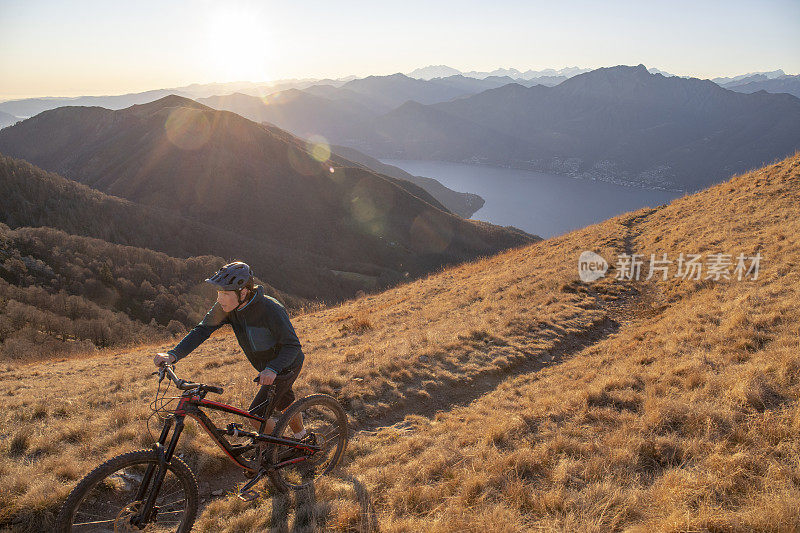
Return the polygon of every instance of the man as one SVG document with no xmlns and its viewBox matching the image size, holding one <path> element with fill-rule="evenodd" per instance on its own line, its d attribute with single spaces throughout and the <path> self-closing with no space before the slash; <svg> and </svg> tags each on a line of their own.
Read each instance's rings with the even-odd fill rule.
<svg viewBox="0 0 800 533">
<path fill-rule="evenodd" d="M 157 353 L 153 361 L 158 367 L 166 362 L 174 363 L 187 355 L 208 338 L 212 332 L 225 324 L 231 324 L 238 341 L 249 361 L 259 372 L 257 380 L 261 387 L 249 407 L 249 412 L 263 417 L 267 404 L 266 398 L 271 384 L 275 385 L 275 411 L 279 414 L 296 399 L 292 387 L 302 367 L 304 357 L 301 346 L 284 306 L 275 299 L 265 294 L 262 285 L 255 286 L 251 268 L 243 262 L 233 262 L 224 266 L 206 281 L 217 287 L 217 300 L 201 322 L 196 326 L 172 349 L 165 353 Z M 289 423 L 296 439 L 302 439 L 307 435 L 299 412 Z M 266 422 L 265 431 L 271 434 L 277 420 L 275 415 Z M 260 424 L 251 421 L 258 430 Z"/>
</svg>

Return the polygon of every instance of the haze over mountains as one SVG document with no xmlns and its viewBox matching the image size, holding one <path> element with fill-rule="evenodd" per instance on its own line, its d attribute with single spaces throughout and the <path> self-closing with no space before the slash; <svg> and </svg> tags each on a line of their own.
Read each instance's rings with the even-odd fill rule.
<svg viewBox="0 0 800 533">
<path fill-rule="evenodd" d="M 19 119 L 28 118 L 43 111 L 67 105 L 98 106 L 110 109 L 121 109 L 128 106 L 155 100 L 169 94 L 174 94 L 198 99 L 238 93 L 261 97 L 274 93 L 291 89 L 299 89 L 322 96 L 328 96 L 331 87 L 338 88 L 352 81 L 371 78 L 389 78 L 393 76 L 401 76 L 448 85 L 466 85 L 472 93 L 514 82 L 525 86 L 538 85 L 554 86 L 569 78 L 593 69 L 574 67 L 521 71 L 514 68 L 500 68 L 490 72 L 472 71 L 463 72 L 445 65 L 431 66 L 416 69 L 404 75 L 399 73 L 386 76 L 372 76 L 361 78 L 352 75 L 335 79 L 320 79 L 314 78 L 278 80 L 269 83 L 247 82 L 205 83 L 122 95 L 66 97 L 47 97 L 16 99 L 0 102 L 0 110 Z M 796 78 L 779 69 L 774 71 L 755 72 L 735 76 L 712 78 L 713 82 L 730 89 L 750 82 L 784 78 Z M 779 83 L 772 86 L 766 85 L 762 88 L 768 92 L 789 92 Z M 647 71 L 670 77 L 675 75 L 651 66 Z M 424 103 L 416 94 L 411 99 Z"/>
<path fill-rule="evenodd" d="M 653 74 L 642 65 L 603 68 L 575 76 L 554 87 L 509 84 L 429 104 L 431 100 L 448 98 L 440 78 L 425 82 L 400 75 L 355 81 L 321 92 L 294 90 L 279 92 L 262 99 L 238 95 L 202 100 L 210 105 L 235 111 L 256 120 L 272 123 L 302 136 L 321 135 L 334 144 L 353 147 L 375 158 L 422 159 L 489 164 L 673 190 L 695 190 L 737 173 L 787 155 L 800 146 L 800 99 L 784 94 L 741 94 L 723 89 L 711 81 Z M 376 106 L 361 105 L 353 94 L 358 89 L 366 102 L 408 100 L 387 113 L 375 112 Z M 413 90 L 431 83 L 413 99 Z"/>
<path fill-rule="evenodd" d="M 673 76 L 640 65 L 603 68 L 585 72 L 578 68 L 555 71 L 522 72 L 512 69 L 466 74 L 437 67 L 413 72 L 419 79 L 400 74 L 345 80 L 291 80 L 270 87 L 277 90 L 261 97 L 243 93 L 197 98 L 200 102 L 216 109 L 231 111 L 258 123 L 279 138 L 278 127 L 324 147 L 329 143 L 359 162 L 338 162 L 368 171 L 377 169 L 395 179 L 394 183 L 430 205 L 470 217 L 483 200 L 447 189 L 439 183 L 384 166 L 376 158 L 419 159 L 486 164 L 680 191 L 695 190 L 733 174 L 784 156 L 798 148 L 798 99 L 784 94 L 746 93 L 757 83 L 790 84 L 795 79 L 779 70 L 716 80 L 733 88 L 727 91 L 711 81 Z M 77 178 L 111 192 L 149 204 L 173 192 L 181 210 L 196 201 L 176 189 L 152 190 L 122 162 L 124 178 L 95 175 L 102 172 L 113 174 L 114 149 L 105 147 L 104 157 L 90 165 L 83 138 L 70 155 L 45 140 L 52 153 L 29 151 L 37 130 L 30 127 L 41 117 L 21 128 L 0 134 L 16 156 L 45 158 L 38 160 L 44 168 L 83 175 Z M 128 157 L 136 158 L 155 149 L 156 144 L 120 127 L 116 141 L 143 146 Z M 30 113 L 48 104 L 47 99 L 0 103 Z M 163 91 L 113 97 L 112 107 L 134 99 L 140 101 L 160 95 Z M 80 120 L 85 132 L 95 115 L 107 121 L 109 114 L 96 108 Z M 223 88 L 223 83 L 183 88 L 197 95 Z M 200 128 L 203 137 L 214 128 L 190 118 L 182 127 Z M 553 75 L 571 77 L 552 87 L 536 83 Z M 245 82 L 225 85 L 246 91 L 262 90 L 255 84 Z M 222 204 L 203 214 L 225 212 L 231 206 Z M 120 113 L 130 125 L 137 112 Z M 285 138 L 286 142 L 303 145 L 303 140 Z M 151 120 L 148 127 L 154 131 L 159 118 Z M 88 103 L 107 97 L 86 97 Z M 421 79 L 438 73 L 450 76 Z M 18 137 L 23 130 L 28 132 L 25 141 Z M 186 98 L 181 105 L 194 108 Z M 149 104 L 139 108 L 145 114 Z"/>
<path fill-rule="evenodd" d="M 466 98 L 425 106 L 410 102 L 379 119 L 356 147 L 371 155 L 396 158 L 470 161 L 686 190 L 697 189 L 736 173 L 793 153 L 800 145 L 800 99 L 784 94 L 742 94 L 725 90 L 709 81 L 649 74 L 644 66 L 606 68 L 580 74 L 554 87 L 508 85 Z"/>
<path fill-rule="evenodd" d="M 518 230 L 459 218 L 418 185 L 399 177 L 385 176 L 334 154 L 319 155 L 307 143 L 276 127 L 256 124 L 238 115 L 212 109 L 177 95 L 117 111 L 96 107 L 63 107 L 48 111 L 0 131 L 0 359 L 34 359 L 181 335 L 204 315 L 214 292 L 201 280 L 224 263 L 235 259 L 249 261 L 266 290 L 293 310 L 349 298 L 363 290 L 371 291 L 425 274 L 444 265 L 484 255 L 539 239 Z M 45 171 L 28 160 L 72 178 Z"/>
<path fill-rule="evenodd" d="M 710 80 L 726 88 L 729 88 L 738 84 L 745 83 L 759 79 L 772 79 L 784 76 L 787 74 L 781 69 L 771 71 L 754 72 L 728 77 L 717 77 Z"/>
<path fill-rule="evenodd" d="M 475 78 L 482 79 L 494 76 L 501 77 L 507 76 L 516 79 L 529 80 L 537 78 L 560 77 L 567 78 L 582 73 L 592 70 L 588 68 L 572 67 L 568 67 L 556 70 L 552 69 L 535 70 L 529 69 L 524 73 L 514 68 L 499 68 L 489 72 L 481 71 L 470 71 L 464 72 L 454 68 L 444 65 L 431 65 L 426 67 L 418 68 L 407 74 L 410 77 L 424 79 L 429 79 L 459 75 Z"/>
<path fill-rule="evenodd" d="M 769 93 L 786 93 L 800 98 L 800 75 L 783 75 L 775 77 L 770 77 L 763 75 L 754 75 L 722 85 L 725 88 L 738 92 L 751 93 L 761 91 L 765 91 Z"/>
<path fill-rule="evenodd" d="M 353 78 L 348 77 L 335 80 L 281 80 L 269 84 L 249 82 L 239 82 L 196 84 L 174 88 L 161 89 L 121 95 L 65 97 L 46 97 L 19 99 L 0 102 L 0 110 L 22 119 L 31 117 L 43 111 L 65 106 L 97 106 L 112 109 L 121 109 L 132 105 L 150 102 L 171 94 L 193 98 L 199 98 L 211 96 L 217 94 L 227 94 L 238 91 L 255 94 L 264 94 L 293 87 L 302 88 L 317 83 L 327 83 L 339 85 Z"/>
<path fill-rule="evenodd" d="M 249 82 L 187 86 L 178 91 L 212 107 L 232 111 L 257 122 L 268 122 L 306 139 L 321 136 L 325 142 L 357 150 L 369 158 L 424 159 L 495 165 L 678 191 L 694 190 L 742 171 L 787 155 L 797 148 L 797 102 L 774 93 L 800 94 L 800 76 L 788 76 L 781 70 L 753 73 L 708 81 L 674 76 L 654 68 L 617 66 L 592 70 L 577 68 L 534 70 L 498 69 L 491 72 L 465 72 L 442 65 L 417 69 L 408 76 L 401 74 L 337 80 L 286 80 L 267 86 Z M 33 99 L 0 103 L 0 111 L 13 115 L 0 118 L 10 125 L 21 116 L 65 103 L 65 99 Z M 163 96 L 164 90 L 114 97 L 83 97 L 73 102 L 117 108 Z M 472 214 L 463 198 L 447 208 L 468 216 Z M 747 98 L 739 98 L 719 89 L 718 84 L 739 93 L 759 93 Z M 429 193 L 441 190 L 440 184 L 416 180 Z"/>
<path fill-rule="evenodd" d="M 356 278 L 365 289 L 425 272 L 444 263 L 461 260 L 530 241 L 532 237 L 521 232 L 461 219 L 445 210 L 416 185 L 380 175 L 336 156 L 322 162 L 313 158 L 305 142 L 281 130 L 257 124 L 231 112 L 218 111 L 177 95 L 116 111 L 101 108 L 65 107 L 48 111 L 0 132 L 0 151 L 111 194 L 229 232 L 235 238 L 262 243 L 265 248 L 274 250 L 274 269 L 289 255 L 307 265 L 296 270 L 297 277 L 305 279 L 319 270 L 327 277 L 340 276 L 351 289 Z M 296 293 L 310 297 L 297 280 L 291 283 Z M 289 268 L 284 279 L 293 277 L 294 269 Z"/>
<path fill-rule="evenodd" d="M 19 118 L 7 113 L 0 111 L 0 129 L 13 124 L 20 120 Z"/>
</svg>

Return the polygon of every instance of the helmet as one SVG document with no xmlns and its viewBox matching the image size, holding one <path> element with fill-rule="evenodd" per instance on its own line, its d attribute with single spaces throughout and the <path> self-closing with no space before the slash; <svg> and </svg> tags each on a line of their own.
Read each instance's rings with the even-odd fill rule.
<svg viewBox="0 0 800 533">
<path fill-rule="evenodd" d="M 205 281 L 217 286 L 221 290 L 236 290 L 238 293 L 240 289 L 247 287 L 252 287 L 253 273 L 251 267 L 245 263 L 236 261 L 225 265 L 213 275 L 207 279 Z"/>
</svg>

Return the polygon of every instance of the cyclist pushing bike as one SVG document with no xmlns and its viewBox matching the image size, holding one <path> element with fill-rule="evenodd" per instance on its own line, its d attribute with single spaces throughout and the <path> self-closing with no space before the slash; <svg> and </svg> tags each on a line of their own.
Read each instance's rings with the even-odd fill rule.
<svg viewBox="0 0 800 533">
<path fill-rule="evenodd" d="M 186 419 L 194 420 L 250 480 L 237 490 L 239 498 L 250 502 L 260 495 L 253 488 L 266 475 L 279 491 L 300 490 L 312 486 L 316 479 L 333 471 L 343 457 L 348 438 L 346 413 L 336 399 L 326 394 L 313 394 L 296 400 L 292 388 L 304 360 L 300 344 L 284 308 L 277 300 L 265 295 L 262 286 L 255 286 L 251 269 L 243 262 L 227 264 L 207 280 L 218 287 L 217 301 L 201 322 L 173 349 L 155 356 L 154 363 L 160 367 L 157 392 L 150 408 L 164 420 L 160 436 L 151 449 L 134 450 L 109 459 L 87 474 L 68 495 L 56 519 L 56 530 L 60 532 L 89 531 L 190 531 L 198 510 L 199 492 L 196 477 L 184 460 L 176 454 Z M 207 339 L 212 332 L 227 323 L 231 325 L 248 359 L 259 372 L 257 380 L 262 386 L 247 411 L 205 397 L 210 394 L 223 394 L 223 387 L 184 380 L 176 375 L 172 363 L 185 356 Z M 180 392 L 179 396 L 165 397 L 171 384 Z M 257 430 L 249 431 L 241 425 L 245 420 Z M 276 409 L 285 412 L 277 419 L 270 417 Z M 218 418 L 216 422 L 206 415 L 212 410 Z M 167 387 L 162 391 L 162 382 L 167 378 Z"/>
<path fill-rule="evenodd" d="M 270 385 L 274 385 L 274 409 L 278 415 L 296 399 L 292 387 L 302 368 L 304 357 L 300 343 L 284 306 L 275 299 L 265 294 L 262 286 L 255 284 L 252 270 L 246 263 L 237 261 L 225 265 L 205 281 L 217 287 L 217 300 L 200 323 L 196 326 L 172 349 L 165 353 L 157 353 L 153 360 L 157 367 L 165 363 L 173 363 L 183 358 L 208 339 L 212 332 L 225 324 L 230 324 L 242 349 L 250 362 L 259 373 L 257 380 L 261 387 L 248 408 L 249 413 L 260 415 L 264 413 L 269 402 Z M 298 413 L 289 423 L 296 439 L 313 440 L 313 435 L 308 435 L 303 425 L 302 415 Z M 267 420 L 264 430 L 268 433 L 272 432 L 278 417 L 274 416 Z M 255 420 L 250 422 L 258 429 L 259 425 Z"/>
</svg>

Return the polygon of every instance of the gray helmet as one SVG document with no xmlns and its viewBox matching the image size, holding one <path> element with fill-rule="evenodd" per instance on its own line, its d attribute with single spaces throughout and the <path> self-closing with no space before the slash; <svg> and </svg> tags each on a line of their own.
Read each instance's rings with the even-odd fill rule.
<svg viewBox="0 0 800 533">
<path fill-rule="evenodd" d="M 251 268 L 245 262 L 233 262 L 223 266 L 213 275 L 207 279 L 205 281 L 217 286 L 221 290 L 238 290 L 244 288 L 253 278 L 253 273 Z"/>
</svg>

